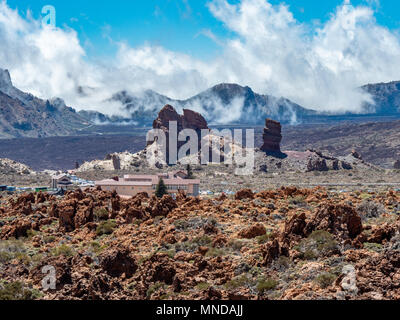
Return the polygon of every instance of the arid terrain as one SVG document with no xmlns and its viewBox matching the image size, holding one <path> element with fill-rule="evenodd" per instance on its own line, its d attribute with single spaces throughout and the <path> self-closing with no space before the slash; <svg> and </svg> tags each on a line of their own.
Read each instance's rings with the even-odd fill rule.
<svg viewBox="0 0 400 320">
<path fill-rule="evenodd" d="M 254 149 L 254 166 L 247 175 L 238 175 L 236 164 L 192 165 L 193 175 L 200 180 L 200 197 L 189 197 L 180 192 L 175 199 L 169 195 L 158 198 L 141 193 L 129 199 L 97 188 L 69 191 L 63 196 L 40 193 L 22 193 L 1 192 L 0 204 L 0 299 L 89 300 L 93 299 L 126 300 L 400 300 L 400 170 L 367 162 L 361 153 L 348 146 L 361 147 L 348 137 L 342 139 L 332 128 L 322 133 L 318 151 L 311 142 L 316 133 L 301 131 L 310 138 L 304 142 L 305 147 L 281 148 L 281 124 L 267 118 L 259 148 Z M 130 152 L 110 152 L 105 156 L 83 162 L 76 170 L 76 176 L 90 181 L 136 173 L 151 174 L 187 168 L 182 159 L 173 168 L 155 157 L 160 155 L 157 141 L 144 148 Z M 0 173 L 4 182 L 22 186 L 50 183 L 51 171 L 36 171 L 15 161 L 0 159 Z M 188 111 L 179 116 L 171 106 L 165 106 L 153 124 L 169 133 L 166 124 L 171 116 L 179 119 L 186 127 L 207 126 L 201 115 Z M 324 140 L 337 146 L 343 141 L 343 147 L 337 154 L 324 148 Z M 224 149 L 224 156 L 234 149 L 244 152 L 231 140 L 231 148 Z M 337 140 L 327 139 L 332 131 Z M 392 148 L 398 148 L 393 137 L 392 142 Z"/>
<path fill-rule="evenodd" d="M 208 199 L 178 197 L 176 201 L 169 196 L 159 199 L 139 195 L 129 200 L 122 200 L 115 194 L 94 190 L 84 192 L 70 192 L 63 198 L 45 195 L 3 196 L 1 200 L 0 299 L 14 298 L 33 299 L 316 299 L 400 299 L 400 193 L 391 191 L 371 192 L 330 192 L 323 188 L 301 189 L 292 187 L 265 191 L 255 194 L 250 190 L 241 190 L 233 196 Z M 56 289 L 44 292 L 42 285 L 43 276 L 42 268 L 46 266 L 54 267 L 56 272 Z"/>
</svg>

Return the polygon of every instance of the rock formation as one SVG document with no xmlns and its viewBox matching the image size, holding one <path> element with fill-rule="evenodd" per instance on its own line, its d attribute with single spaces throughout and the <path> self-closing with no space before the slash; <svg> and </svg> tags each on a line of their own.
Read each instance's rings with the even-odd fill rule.
<svg viewBox="0 0 400 320">
<path fill-rule="evenodd" d="M 282 140 L 281 129 L 281 124 L 278 122 L 270 119 L 266 119 L 266 122 L 264 130 L 263 139 L 263 144 L 261 148 L 261 150 L 271 155 L 279 155 L 283 153 L 281 153 L 280 144 Z"/>
<path fill-rule="evenodd" d="M 183 115 L 179 115 L 175 109 L 170 105 L 166 105 L 159 113 L 157 119 L 154 120 L 153 125 L 153 129 L 160 129 L 165 133 L 166 137 L 166 146 L 167 162 L 170 163 L 169 158 L 169 150 L 170 142 L 169 144 L 170 131 L 169 133 L 170 126 L 170 122 L 177 122 L 177 136 L 183 130 L 188 129 L 192 129 L 196 131 L 199 139 L 198 144 L 200 150 L 201 142 L 201 130 L 209 130 L 208 125 L 206 121 L 202 115 L 198 113 L 191 110 L 185 109 L 183 111 Z M 186 142 L 177 141 L 177 146 L 178 150 Z M 149 141 L 148 145 L 154 144 L 154 141 Z"/>
</svg>

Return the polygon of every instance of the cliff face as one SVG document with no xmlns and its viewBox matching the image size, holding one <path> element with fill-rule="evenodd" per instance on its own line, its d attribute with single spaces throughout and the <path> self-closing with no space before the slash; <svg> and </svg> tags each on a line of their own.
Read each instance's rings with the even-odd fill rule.
<svg viewBox="0 0 400 320">
<path fill-rule="evenodd" d="M 282 140 L 281 128 L 281 124 L 278 122 L 270 119 L 266 119 L 266 122 L 263 135 L 263 144 L 261 148 L 261 150 L 267 153 L 275 154 L 279 154 L 281 153 L 280 144 Z"/>
</svg>

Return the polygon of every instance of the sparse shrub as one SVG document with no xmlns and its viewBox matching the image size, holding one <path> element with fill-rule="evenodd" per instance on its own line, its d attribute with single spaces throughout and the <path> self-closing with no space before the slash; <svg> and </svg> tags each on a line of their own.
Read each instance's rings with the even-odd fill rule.
<svg viewBox="0 0 400 320">
<path fill-rule="evenodd" d="M 295 205 L 297 206 L 306 204 L 305 200 L 305 196 L 299 195 L 294 197 L 289 198 L 289 202 L 290 204 Z"/>
<path fill-rule="evenodd" d="M 365 220 L 369 218 L 377 218 L 381 216 L 385 211 L 385 209 L 383 205 L 374 201 L 369 200 L 365 200 L 357 207 L 357 211 L 361 216 L 362 217 L 364 221 Z"/>
<path fill-rule="evenodd" d="M 232 279 L 229 281 L 224 285 L 227 290 L 234 290 L 241 287 L 249 287 L 253 285 L 253 280 L 246 275 L 243 275 Z"/>
<path fill-rule="evenodd" d="M 206 257 L 216 257 L 225 255 L 226 253 L 223 249 L 217 248 L 210 248 L 206 254 Z"/>
<path fill-rule="evenodd" d="M 43 295 L 37 290 L 32 290 L 25 288 L 24 284 L 21 282 L 18 281 L 14 282 L 0 282 L 0 301 L 9 300 L 13 301 L 18 300 L 34 300 L 39 298 Z"/>
<path fill-rule="evenodd" d="M 159 289 L 164 287 L 164 284 L 160 282 L 158 282 L 154 284 L 149 287 L 146 293 L 147 298 L 149 299 L 153 294 L 159 290 Z"/>
<path fill-rule="evenodd" d="M 198 283 L 195 287 L 196 290 L 200 291 L 204 291 L 210 288 L 211 286 L 211 284 L 204 282 L 200 282 L 202 283 Z"/>
<path fill-rule="evenodd" d="M 94 211 L 94 217 L 96 221 L 108 220 L 109 216 L 109 213 L 107 209 L 103 207 L 99 207 L 101 208 L 95 208 Z"/>
<path fill-rule="evenodd" d="M 322 289 L 329 288 L 327 287 L 331 286 L 336 279 L 337 278 L 334 274 L 326 272 L 319 275 L 315 278 L 315 280 L 319 285 Z"/>
<path fill-rule="evenodd" d="M 267 291 L 268 291 L 272 290 L 276 288 L 278 284 L 278 281 L 274 279 L 270 278 L 265 278 L 267 279 L 262 279 L 258 281 L 257 286 L 257 291 L 261 294 Z"/>
<path fill-rule="evenodd" d="M 338 243 L 334 239 L 333 235 L 326 231 L 321 230 L 317 230 L 312 233 L 307 239 L 303 239 L 295 249 L 300 253 L 300 257 L 306 260 L 313 260 L 322 257 L 329 256 L 335 253 L 338 253 L 339 251 Z"/>
<path fill-rule="evenodd" d="M 90 248 L 93 252 L 97 254 L 101 252 L 104 248 L 100 243 L 96 241 L 92 241 L 90 244 Z"/>
<path fill-rule="evenodd" d="M 256 242 L 257 240 L 258 244 L 263 244 L 267 243 L 270 239 L 270 234 L 267 233 L 267 234 L 260 236 L 256 237 Z"/>
<path fill-rule="evenodd" d="M 75 253 L 74 249 L 65 244 L 63 244 L 57 247 L 52 250 L 52 254 L 55 256 L 59 256 L 63 255 L 67 257 L 71 257 L 75 255 Z"/>
<path fill-rule="evenodd" d="M 280 269 L 287 269 L 290 265 L 291 261 L 289 257 L 284 256 L 280 256 L 275 262 L 276 266 Z"/>
<path fill-rule="evenodd" d="M 246 244 L 247 243 L 243 240 L 230 240 L 228 244 L 232 249 L 236 251 L 240 251 Z"/>
<path fill-rule="evenodd" d="M 197 244 L 199 246 L 207 246 L 211 244 L 212 243 L 212 239 L 208 236 L 207 235 L 203 235 L 203 236 L 198 237 L 194 239 L 193 238 L 193 242 Z"/>
<path fill-rule="evenodd" d="M 173 259 L 175 257 L 176 251 L 173 249 L 169 249 L 171 250 L 159 251 L 159 253 L 164 254 L 166 254 L 169 258 Z"/>
<path fill-rule="evenodd" d="M 43 242 L 47 244 L 50 243 L 51 243 L 56 241 L 56 237 L 51 235 L 49 236 L 44 236 L 43 238 Z"/>
<path fill-rule="evenodd" d="M 100 223 L 97 227 L 96 232 L 97 236 L 108 235 L 112 234 L 114 231 L 116 227 L 116 225 L 115 221 L 111 220 L 107 220 Z"/>
<path fill-rule="evenodd" d="M 371 251 L 378 252 L 379 252 L 383 250 L 383 248 L 382 244 L 374 243 L 364 243 L 364 248 Z"/>
<path fill-rule="evenodd" d="M 27 231 L 27 237 L 29 240 L 33 238 L 34 236 L 38 234 L 38 232 L 34 230 L 31 229 Z"/>
<path fill-rule="evenodd" d="M 27 255 L 26 250 L 24 243 L 20 240 L 4 240 L 0 242 L 0 263 L 6 263 L 14 259 L 17 259 L 21 262 L 25 264 L 29 264 L 30 260 L 29 256 Z"/>
</svg>

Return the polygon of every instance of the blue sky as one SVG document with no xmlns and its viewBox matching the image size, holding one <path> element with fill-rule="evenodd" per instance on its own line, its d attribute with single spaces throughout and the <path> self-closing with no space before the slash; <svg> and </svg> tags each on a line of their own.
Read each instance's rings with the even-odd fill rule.
<svg viewBox="0 0 400 320">
<path fill-rule="evenodd" d="M 201 59 L 207 59 L 219 53 L 220 47 L 212 40 L 203 34 L 203 30 L 211 30 L 218 38 L 225 39 L 231 36 L 230 31 L 212 15 L 207 7 L 207 1 L 187 0 L 99 0 L 95 1 L 89 0 L 7 0 L 8 5 L 12 8 L 18 8 L 21 14 L 25 14 L 29 8 L 35 17 L 40 17 L 41 9 L 44 5 L 52 5 L 57 9 L 57 27 L 66 25 L 76 30 L 82 44 L 89 56 L 101 56 L 115 53 L 116 48 L 110 41 L 110 37 L 114 42 L 125 41 L 133 47 L 145 44 L 159 45 L 170 50 L 182 52 Z M 322 23 L 329 19 L 330 15 L 343 1 L 335 0 L 326 0 L 322 1 L 312 0 L 273 0 L 269 2 L 273 4 L 287 3 L 296 20 L 308 23 Z M 352 0 L 351 5 L 367 4 L 375 8 L 378 23 L 391 29 L 400 29 L 400 0 Z M 238 3 L 238 0 L 230 0 L 229 3 Z"/>
</svg>

